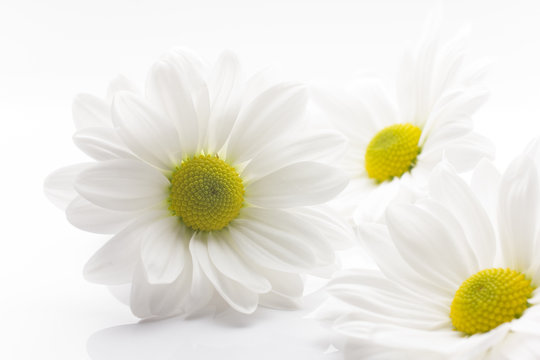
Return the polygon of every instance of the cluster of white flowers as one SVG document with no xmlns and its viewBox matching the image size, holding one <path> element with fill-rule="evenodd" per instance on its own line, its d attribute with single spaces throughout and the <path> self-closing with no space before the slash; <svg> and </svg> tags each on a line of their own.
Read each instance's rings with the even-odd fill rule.
<svg viewBox="0 0 540 360">
<path fill-rule="evenodd" d="M 465 35 L 445 41 L 432 26 L 417 46 L 405 55 L 398 72 L 395 98 L 377 82 L 360 79 L 336 92 L 293 83 L 273 83 L 262 73 L 244 80 L 236 55 L 225 51 L 212 68 L 188 50 L 171 50 L 150 69 L 144 93 L 123 76 L 112 81 L 105 99 L 82 93 L 74 100 L 75 144 L 93 160 L 54 171 L 45 181 L 45 191 L 52 202 L 64 209 L 69 222 L 83 230 L 113 236 L 87 263 L 84 272 L 88 280 L 126 290 L 132 312 L 141 319 L 185 315 L 228 306 L 241 313 L 253 313 L 259 305 L 281 309 L 299 307 L 307 274 L 329 278 L 328 297 L 314 315 L 344 337 L 341 350 L 347 359 L 540 359 L 540 176 L 540 140 L 533 141 L 502 175 L 491 163 L 494 149 L 490 141 L 473 131 L 472 115 L 488 97 L 482 82 L 484 67 L 465 59 Z M 375 261 L 377 268 L 362 267 L 339 272 L 335 250 L 344 250 L 357 245 Z M 314 126 L 305 112 L 311 106 L 328 126 Z M 471 186 L 461 174 L 472 170 Z"/>
</svg>

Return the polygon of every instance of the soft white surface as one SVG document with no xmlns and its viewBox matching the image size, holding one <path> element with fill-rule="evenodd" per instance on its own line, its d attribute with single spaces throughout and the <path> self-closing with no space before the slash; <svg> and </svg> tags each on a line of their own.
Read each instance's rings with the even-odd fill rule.
<svg viewBox="0 0 540 360">
<path fill-rule="evenodd" d="M 55 168 L 86 159 L 72 144 L 71 102 L 78 91 L 104 95 L 109 80 L 121 72 L 142 84 L 146 71 L 154 60 L 171 46 L 187 46 L 213 61 L 222 48 L 230 48 L 238 53 L 249 72 L 268 65 L 278 66 L 284 78 L 309 81 L 320 84 L 335 83 L 364 68 L 383 74 L 391 82 L 405 42 L 418 39 L 425 18 L 435 2 L 430 0 L 403 1 L 399 0 L 279 0 L 271 1 L 249 0 L 173 0 L 17 1 L 1 0 L 0 5 L 0 119 L 3 125 L 0 140 L 2 235 L 0 239 L 0 334 L 2 338 L 0 359 L 77 359 L 90 358 L 86 350 L 87 340 L 93 360 L 120 359 L 127 355 L 130 360 L 179 358 L 192 359 L 214 359 L 216 348 L 223 359 L 254 359 L 254 353 L 273 355 L 282 359 L 314 359 L 327 348 L 324 331 L 313 324 L 301 322 L 299 312 L 276 313 L 265 309 L 251 319 L 239 318 L 241 326 L 207 319 L 185 323 L 174 319 L 140 326 L 130 325 L 102 331 L 107 328 L 135 323 L 136 319 L 102 287 L 87 283 L 82 277 L 83 264 L 104 241 L 106 237 L 85 233 L 72 227 L 42 195 L 42 179 Z M 540 6 L 536 0 L 448 0 L 444 2 L 447 33 L 464 24 L 471 24 L 471 57 L 492 57 L 493 65 L 489 81 L 492 97 L 476 116 L 477 130 L 491 138 L 497 146 L 497 164 L 504 165 L 518 154 L 532 137 L 540 135 L 540 39 Z M 320 354 L 321 359 L 340 356 Z"/>
</svg>

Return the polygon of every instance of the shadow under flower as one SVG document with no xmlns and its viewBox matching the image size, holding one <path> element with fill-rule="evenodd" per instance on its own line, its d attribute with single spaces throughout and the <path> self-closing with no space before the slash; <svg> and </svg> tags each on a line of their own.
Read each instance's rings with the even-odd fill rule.
<svg viewBox="0 0 540 360">
<path fill-rule="evenodd" d="M 330 350 L 331 336 L 329 331 L 323 328 L 315 321 L 303 318 L 314 308 L 306 305 L 302 310 L 288 311 L 260 308 L 252 315 L 241 314 L 231 310 L 226 310 L 214 315 L 204 314 L 194 318 L 172 318 L 156 321 L 142 321 L 138 323 L 118 326 L 101 330 L 93 334 L 87 342 L 87 350 L 92 360 L 132 360 L 153 359 L 158 360 L 187 359 L 185 360 L 220 359 L 250 360 L 257 359 L 287 359 L 334 360 L 341 359 L 341 353 Z M 312 294 L 305 299 L 305 304 L 318 303 L 319 294 Z"/>
</svg>

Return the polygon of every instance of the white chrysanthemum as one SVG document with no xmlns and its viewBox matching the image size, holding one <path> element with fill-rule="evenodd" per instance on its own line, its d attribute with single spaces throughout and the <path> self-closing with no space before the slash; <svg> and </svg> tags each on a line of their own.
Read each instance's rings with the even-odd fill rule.
<svg viewBox="0 0 540 360">
<path fill-rule="evenodd" d="M 525 154 L 514 160 L 502 177 L 487 164 L 480 165 L 474 176 L 474 184 L 482 185 L 486 207 L 466 183 L 446 164 L 438 165 L 429 181 L 428 196 L 418 200 L 415 204 L 393 204 L 386 212 L 387 227 L 381 224 L 364 225 L 357 231 L 381 270 L 352 270 L 335 278 L 328 287 L 333 299 L 318 311 L 320 316 L 335 321 L 334 326 L 347 340 L 345 351 L 347 359 L 434 359 L 485 360 L 540 359 L 540 184 L 540 141 L 536 141 Z"/>
<path fill-rule="evenodd" d="M 473 132 L 471 116 L 486 99 L 487 94 L 481 83 L 485 66 L 467 64 L 464 60 L 465 35 L 461 35 L 448 42 L 442 42 L 436 27 L 437 20 L 433 19 L 424 37 L 415 50 L 406 53 L 399 69 L 396 87 L 397 95 L 395 101 L 380 83 L 362 78 L 346 90 L 332 93 L 326 90 L 315 90 L 316 99 L 324 117 L 334 124 L 349 140 L 349 148 L 341 163 L 350 176 L 351 182 L 340 198 L 340 204 L 348 215 L 355 211 L 357 219 L 378 220 L 389 202 L 396 194 L 401 186 L 420 187 L 425 186 L 429 174 L 435 165 L 440 162 L 444 154 L 459 172 L 470 170 L 482 158 L 493 154 L 492 144 L 485 138 Z"/>
<path fill-rule="evenodd" d="M 116 235 L 90 259 L 84 271 L 89 280 L 109 285 L 131 284 L 130 306 L 138 317 L 166 316 L 191 313 L 220 298 L 239 312 L 252 313 L 259 304 L 276 307 L 292 307 L 303 294 L 302 273 L 326 273 L 334 266 L 334 250 L 347 242 L 349 228 L 320 207 L 313 207 L 334 198 L 346 185 L 346 177 L 338 170 L 322 163 L 321 159 L 331 159 L 345 142 L 341 134 L 328 132 L 311 132 L 308 136 L 303 120 L 307 98 L 305 87 L 283 83 L 268 87 L 258 76 L 242 83 L 238 61 L 234 55 L 225 52 L 211 71 L 206 71 L 201 61 L 185 51 L 173 51 L 154 64 L 147 81 L 145 98 L 125 81 L 117 81 L 110 91 L 113 100 L 102 100 L 89 96 L 78 97 L 74 105 L 74 114 L 78 130 L 74 137 L 76 144 L 98 162 L 78 165 L 56 171 L 46 181 L 46 193 L 59 205 L 69 202 L 66 213 L 71 223 L 87 231 Z"/>
</svg>

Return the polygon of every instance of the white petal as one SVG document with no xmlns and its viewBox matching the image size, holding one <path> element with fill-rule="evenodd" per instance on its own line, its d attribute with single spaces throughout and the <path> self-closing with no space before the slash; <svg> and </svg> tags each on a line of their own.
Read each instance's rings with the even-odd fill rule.
<svg viewBox="0 0 540 360">
<path fill-rule="evenodd" d="M 349 139 L 352 144 L 363 143 L 368 143 L 373 135 L 380 129 L 380 125 L 376 116 L 366 102 L 362 94 L 355 94 L 343 93 L 335 94 L 330 92 L 326 89 L 311 88 L 311 99 L 323 117 L 334 126 L 345 136 Z"/>
<path fill-rule="evenodd" d="M 192 281 L 192 265 L 190 257 L 186 257 L 186 261 L 185 270 L 177 277 L 175 281 L 169 284 L 152 284 L 147 281 L 146 275 L 144 267 L 141 263 L 137 264 L 133 278 L 133 283 L 130 296 L 130 306 L 134 315 L 141 318 L 146 318 L 157 317 L 159 318 L 189 313 L 186 309 L 191 299 L 189 298 Z M 202 307 L 208 302 L 208 298 L 204 299 L 200 297 L 199 303 Z"/>
<path fill-rule="evenodd" d="M 215 66 L 208 81 L 210 96 L 211 109 L 210 126 L 210 147 L 217 152 L 225 143 L 237 118 L 239 110 L 239 99 L 240 65 L 236 55 L 229 51 L 222 53 Z"/>
<path fill-rule="evenodd" d="M 192 255 L 197 261 L 204 273 L 212 283 L 216 290 L 231 307 L 240 312 L 250 314 L 256 310 L 258 303 L 258 295 L 237 282 L 223 275 L 217 270 L 208 256 L 207 239 L 207 233 L 197 233 L 190 243 L 190 250 Z"/>
<path fill-rule="evenodd" d="M 212 232 L 208 234 L 208 253 L 209 257 L 216 269 L 224 275 L 241 284 L 250 290 L 256 293 L 265 293 L 273 289 L 270 283 L 265 277 L 258 273 L 257 269 L 252 267 L 242 258 L 229 234 L 228 230 L 226 229 L 219 232 Z"/>
<path fill-rule="evenodd" d="M 299 241 L 294 234 L 290 234 L 279 228 L 274 228 L 271 224 L 267 224 L 250 220 L 236 219 L 234 226 L 230 226 L 231 236 L 239 250 L 244 256 L 262 267 L 285 272 L 293 272 L 306 271 L 316 266 L 317 262 L 312 249 L 303 241 Z"/>
<path fill-rule="evenodd" d="M 112 118 L 120 137 L 129 149 L 140 158 L 164 171 L 171 171 L 182 160 L 182 155 L 179 136 L 172 122 L 162 116 L 152 109 L 141 99 L 132 93 L 126 92 L 120 92 L 115 96 L 113 104 L 113 113 Z"/>
<path fill-rule="evenodd" d="M 418 274 L 403 258 L 394 245 L 389 235 L 387 226 L 381 224 L 369 223 L 359 224 L 357 228 L 358 237 L 361 242 L 369 251 L 383 274 L 388 278 L 398 283 L 404 287 L 424 297 L 425 301 L 436 301 L 441 302 L 450 301 L 455 293 L 455 289 L 449 289 L 440 286 L 429 278 Z"/>
<path fill-rule="evenodd" d="M 176 217 L 171 216 L 167 216 L 148 225 L 142 236 L 141 257 L 142 263 L 146 272 L 147 279 L 150 284 L 167 284 L 172 282 L 177 278 L 184 268 L 188 244 L 193 233 L 180 224 L 180 220 Z"/>
<path fill-rule="evenodd" d="M 386 279 L 377 271 L 364 270 L 346 273 L 332 280 L 326 288 L 329 293 L 346 303 L 354 306 L 354 315 L 360 317 L 365 321 L 379 322 L 418 329 L 434 330 L 446 328 L 450 326 L 451 321 L 447 314 L 412 294 L 403 292 L 399 286 Z"/>
<path fill-rule="evenodd" d="M 500 183 L 501 175 L 500 173 L 493 163 L 487 159 L 483 159 L 478 164 L 473 171 L 471 179 L 471 187 L 491 218 L 491 219 L 495 220 L 496 205 Z"/>
<path fill-rule="evenodd" d="M 322 207 L 307 207 L 299 209 L 296 209 L 297 213 L 309 222 L 311 227 L 318 233 L 336 250 L 344 250 L 350 247 L 355 243 L 355 239 L 353 230 L 349 223 L 342 217 L 335 213 L 329 208 L 320 206 Z"/>
<path fill-rule="evenodd" d="M 348 182 L 341 170 L 319 163 L 306 161 L 292 164 L 275 171 L 261 178 L 246 186 L 246 199 L 249 203 L 266 207 L 274 207 L 276 208 L 302 206 L 318 204 L 325 202 L 333 198 L 345 188 Z"/>
<path fill-rule="evenodd" d="M 307 102 L 307 92 L 304 87 L 293 84 L 281 84 L 272 87 L 260 94 L 250 103 L 241 109 L 236 122 L 232 130 L 227 150 L 227 154 L 236 162 L 241 162 L 250 159 L 275 139 L 302 124 Z"/>
<path fill-rule="evenodd" d="M 163 202 L 167 197 L 170 184 L 167 178 L 157 170 L 137 160 L 118 159 L 99 163 L 89 166 L 79 174 L 75 181 L 75 187 L 78 193 L 91 202 L 99 206 L 113 210 L 130 211 L 140 210 Z"/>
<path fill-rule="evenodd" d="M 63 210 L 75 199 L 78 195 L 74 188 L 75 179 L 79 174 L 82 171 L 91 165 L 91 163 L 83 163 L 69 166 L 58 169 L 48 175 L 44 182 L 44 192 L 47 197 L 54 205 Z"/>
<path fill-rule="evenodd" d="M 496 247 L 496 240 L 494 230 L 487 214 L 482 206 L 466 183 L 453 172 L 446 168 L 444 164 L 435 169 L 430 180 L 430 193 L 435 199 L 443 204 L 456 218 L 464 231 L 470 245 L 478 259 L 480 268 L 487 268 L 493 266 Z"/>
<path fill-rule="evenodd" d="M 110 285 L 118 285 L 131 282 L 135 268 L 140 256 L 140 243 L 142 238 L 142 234 L 150 224 L 163 215 L 161 212 L 152 212 L 137 219 L 130 225 L 113 237 L 101 248 L 92 256 L 85 266 L 84 271 L 85 278 L 90 281 Z"/>
<path fill-rule="evenodd" d="M 88 127 L 76 132 L 73 136 L 74 143 L 84 152 L 91 157 L 99 161 L 120 158 L 134 158 L 134 156 L 126 147 L 113 128 L 105 127 Z"/>
<path fill-rule="evenodd" d="M 525 151 L 523 152 L 532 158 L 535 162 L 536 165 L 539 170 L 540 168 L 540 137 L 534 139 L 527 145 Z"/>
<path fill-rule="evenodd" d="M 126 77 L 122 75 L 118 75 L 110 82 L 107 91 L 107 100 L 112 103 L 115 94 L 121 91 L 126 91 L 131 92 L 136 94 L 140 94 L 140 92 L 136 85 L 130 80 Z"/>
<path fill-rule="evenodd" d="M 465 279 L 479 270 L 473 253 L 462 230 L 455 219 L 443 208 L 434 203 L 426 204 L 426 209 L 410 205 L 396 205 L 390 206 L 386 213 L 389 231 L 396 246 L 405 261 L 417 272 L 422 276 L 430 278 L 441 286 L 455 291 Z"/>
<path fill-rule="evenodd" d="M 262 234 L 266 234 L 274 243 L 281 243 L 285 246 L 293 246 L 293 244 L 302 244 L 312 251 L 316 258 L 316 265 L 322 267 L 332 265 L 335 259 L 333 249 L 330 244 L 330 240 L 325 237 L 325 232 L 320 232 L 312 225 L 314 218 L 304 217 L 293 212 L 274 209 L 249 208 L 242 217 L 251 222 L 245 225 Z"/>
<path fill-rule="evenodd" d="M 76 129 L 79 130 L 89 127 L 98 127 L 103 126 L 112 127 L 111 119 L 111 111 L 110 106 L 106 101 L 92 95 L 86 94 L 79 94 L 74 100 L 72 107 L 73 116 Z"/>
<path fill-rule="evenodd" d="M 440 128 L 449 124 L 461 121 L 468 121 L 469 117 L 474 114 L 479 107 L 488 99 L 488 93 L 483 89 L 471 89 L 466 91 L 462 90 L 457 90 L 447 93 L 438 100 L 433 109 L 424 127 L 420 142 L 423 143 L 426 137 L 439 130 Z"/>
<path fill-rule="evenodd" d="M 243 169 L 243 176 L 250 178 L 257 178 L 268 174 L 284 166 L 301 161 L 309 161 L 334 160 L 345 151 L 346 139 L 341 133 L 332 131 L 319 131 L 302 138 L 289 141 L 283 143 L 279 142 L 268 147 L 251 160 L 247 166 Z"/>
<path fill-rule="evenodd" d="M 188 66 L 182 61 L 173 62 L 168 58 L 158 61 L 152 68 L 147 81 L 147 91 L 148 97 L 157 108 L 161 109 L 178 131 L 181 146 L 184 153 L 188 156 L 194 155 L 197 150 L 199 134 L 198 119 L 193 100 L 193 94 L 191 93 L 194 89 L 190 88 L 189 79 L 186 72 L 191 71 L 191 67 Z"/>
<path fill-rule="evenodd" d="M 534 261 L 535 257 L 534 253 L 535 243 L 538 228 L 539 208 L 538 210 L 540 190 L 538 171 L 533 161 L 527 156 L 522 156 L 514 160 L 502 177 L 498 201 L 498 219 L 503 256 L 506 266 L 523 271 L 527 271 Z"/>
<path fill-rule="evenodd" d="M 71 224 L 83 230 L 95 233 L 106 234 L 115 234 L 123 229 L 138 216 L 136 212 L 115 211 L 103 208 L 98 206 L 79 196 L 77 196 L 66 209 L 66 217 Z"/>
</svg>

